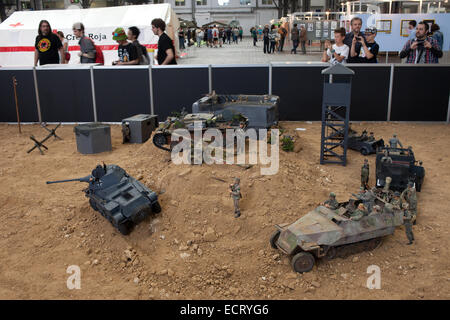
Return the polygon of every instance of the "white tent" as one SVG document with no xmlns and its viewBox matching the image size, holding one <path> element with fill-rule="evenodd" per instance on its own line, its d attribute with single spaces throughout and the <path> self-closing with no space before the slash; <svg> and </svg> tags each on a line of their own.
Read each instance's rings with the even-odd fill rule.
<svg viewBox="0 0 450 320">
<path fill-rule="evenodd" d="M 112 61 L 117 60 L 117 43 L 112 38 L 113 31 L 118 27 L 123 27 L 127 33 L 128 27 L 137 26 L 140 30 L 139 42 L 149 48 L 157 48 L 158 37 L 153 34 L 150 22 L 155 18 L 162 18 L 166 23 L 166 32 L 172 40 L 176 40 L 176 32 L 179 27 L 179 20 L 169 4 L 138 5 L 84 9 L 50 10 L 36 11 L 16 11 L 0 25 L 0 66 L 33 66 L 34 48 L 35 39 L 38 33 L 38 25 L 41 20 L 48 20 L 54 32 L 62 31 L 68 41 L 71 55 L 70 64 L 80 63 L 78 55 L 79 50 L 78 41 L 73 35 L 72 26 L 74 22 L 82 22 L 85 27 L 85 34 L 93 39 L 96 45 L 100 46 L 103 52 L 106 65 L 111 65 Z"/>
</svg>

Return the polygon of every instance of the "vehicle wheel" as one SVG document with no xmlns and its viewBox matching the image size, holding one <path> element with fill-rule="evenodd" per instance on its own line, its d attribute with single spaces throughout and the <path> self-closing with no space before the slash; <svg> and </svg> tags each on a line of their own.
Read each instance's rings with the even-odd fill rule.
<svg viewBox="0 0 450 320">
<path fill-rule="evenodd" d="M 90 198 L 89 201 L 89 203 L 92 209 L 96 211 L 98 211 L 98 209 L 97 205 L 94 200 Z"/>
<path fill-rule="evenodd" d="M 276 243 L 280 235 L 280 230 L 277 230 L 271 235 L 270 240 L 270 244 L 273 249 L 277 249 Z"/>
<path fill-rule="evenodd" d="M 381 245 L 382 242 L 382 238 L 376 238 L 369 240 L 369 243 L 367 245 L 367 250 L 371 251 L 377 248 Z"/>
<path fill-rule="evenodd" d="M 153 137 L 153 141 L 155 145 L 162 146 L 166 144 L 167 144 L 167 139 L 164 134 L 160 133 L 155 133 Z"/>
<path fill-rule="evenodd" d="M 119 232 L 123 235 L 127 235 L 131 232 L 132 228 L 132 224 L 128 221 L 124 221 L 126 222 L 119 224 L 117 228 L 118 228 Z"/>
<path fill-rule="evenodd" d="M 337 251 L 336 247 L 332 246 L 330 247 L 329 247 L 325 255 L 325 257 L 329 260 L 331 260 L 335 258 L 336 256 Z"/>
<path fill-rule="evenodd" d="M 152 204 L 152 212 L 155 213 L 160 213 L 161 211 L 162 210 L 160 205 L 158 201 L 156 201 L 156 202 Z"/>
<path fill-rule="evenodd" d="M 417 192 L 420 192 L 421 191 L 421 187 L 422 183 L 421 182 L 417 182 L 416 184 L 416 188 Z"/>
<path fill-rule="evenodd" d="M 308 272 L 313 268 L 315 261 L 314 257 L 311 253 L 305 252 L 300 252 L 293 257 L 291 261 L 291 265 L 294 271 L 299 273 L 303 273 Z"/>
<path fill-rule="evenodd" d="M 366 156 L 367 155 L 369 154 L 369 150 L 367 148 L 363 147 L 360 151 L 362 155 Z"/>
</svg>

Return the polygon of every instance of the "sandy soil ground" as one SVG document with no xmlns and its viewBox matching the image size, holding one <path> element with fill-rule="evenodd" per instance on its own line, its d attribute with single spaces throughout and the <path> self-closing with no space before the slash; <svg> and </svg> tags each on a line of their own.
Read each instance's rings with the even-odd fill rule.
<svg viewBox="0 0 450 320">
<path fill-rule="evenodd" d="M 82 155 L 77 152 L 73 126 L 64 126 L 57 130 L 63 141 L 49 140 L 47 154 L 25 153 L 32 145 L 29 136 L 44 137 L 47 133 L 37 125 L 25 125 L 21 136 L 14 125 L 0 125 L 0 179 L 0 299 L 301 299 L 450 299 L 449 219 L 450 195 L 448 189 L 450 182 L 450 126 L 443 124 L 363 123 L 352 126 L 360 132 L 364 127 L 386 140 L 395 131 L 403 144 L 412 146 L 417 158 L 423 161 L 426 173 L 422 192 L 418 194 L 418 223 L 414 228 L 416 243 L 409 247 L 402 226 L 375 250 L 332 261 L 320 261 L 310 273 L 299 275 L 292 271 L 287 257 L 271 249 L 268 241 L 276 223 L 293 222 L 325 199 L 330 191 L 336 192 L 338 200 L 345 201 L 359 188 L 359 178 L 363 155 L 349 150 L 348 166 L 319 165 L 320 123 L 290 122 L 281 125 L 291 130 L 302 127 L 298 140 L 301 150 L 297 153 L 280 152 L 280 171 L 274 176 L 261 176 L 258 165 L 246 170 L 237 166 L 225 165 L 177 166 L 167 161 L 169 154 L 154 147 L 151 141 L 141 145 L 122 145 L 120 126 L 112 126 L 113 151 L 94 155 Z M 141 223 L 129 236 L 122 236 L 103 218 L 92 210 L 81 190 L 87 185 L 77 182 L 47 186 L 44 181 L 85 176 L 101 161 L 118 164 L 159 194 L 163 213 Z M 240 177 L 243 197 L 241 218 L 235 220 L 227 184 L 212 178 L 219 178 L 231 183 L 234 176 Z M 66 268 L 77 264 L 81 269 L 81 290 L 68 290 Z M 366 286 L 369 265 L 378 265 L 381 269 L 381 290 L 369 290 Z M 371 171 L 370 185 L 374 185 L 375 155 L 369 157 Z"/>
</svg>

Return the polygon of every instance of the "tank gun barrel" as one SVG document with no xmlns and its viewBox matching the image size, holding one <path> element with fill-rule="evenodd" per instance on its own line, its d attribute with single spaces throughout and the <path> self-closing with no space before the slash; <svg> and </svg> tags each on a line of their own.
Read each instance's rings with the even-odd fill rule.
<svg viewBox="0 0 450 320">
<path fill-rule="evenodd" d="M 62 183 L 67 182 L 71 182 L 75 181 L 82 182 L 87 182 L 89 183 L 92 176 L 90 175 L 85 177 L 73 179 L 60 180 L 54 181 L 47 181 L 46 184 Z"/>
</svg>

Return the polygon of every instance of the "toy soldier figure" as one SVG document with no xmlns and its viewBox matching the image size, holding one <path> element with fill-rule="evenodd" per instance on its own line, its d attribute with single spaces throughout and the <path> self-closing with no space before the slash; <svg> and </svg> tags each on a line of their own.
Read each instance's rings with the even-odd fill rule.
<svg viewBox="0 0 450 320">
<path fill-rule="evenodd" d="M 331 192 L 329 196 L 329 199 L 324 202 L 324 206 L 333 210 L 336 210 L 338 208 L 339 204 L 336 199 L 336 197 L 335 193 Z"/>
<path fill-rule="evenodd" d="M 369 215 L 373 215 L 377 214 L 381 212 L 381 207 L 379 205 L 375 205 L 374 204 L 373 209 Z"/>
<path fill-rule="evenodd" d="M 392 159 L 389 155 L 387 150 L 384 150 L 384 155 L 381 159 L 381 163 L 382 162 L 392 163 Z"/>
<path fill-rule="evenodd" d="M 375 141 L 374 133 L 372 132 L 371 131 L 367 141 L 370 142 Z"/>
<path fill-rule="evenodd" d="M 241 121 L 238 130 L 237 128 L 235 132 L 237 139 L 237 153 L 238 155 L 244 153 L 245 153 L 245 131 L 244 129 L 245 123 Z"/>
<path fill-rule="evenodd" d="M 350 219 L 354 221 L 358 221 L 366 215 L 367 215 L 367 211 L 364 205 L 365 204 L 360 203 L 355 211 L 350 214 Z"/>
<path fill-rule="evenodd" d="M 361 187 L 365 188 L 363 189 L 368 189 L 369 173 L 369 164 L 367 159 L 364 159 L 364 163 L 361 169 Z"/>
<path fill-rule="evenodd" d="M 415 184 L 411 181 L 408 182 L 408 187 L 403 191 L 400 198 L 401 198 L 402 202 L 407 202 L 409 207 L 409 211 L 412 215 L 412 218 L 414 222 L 416 220 L 417 210 L 417 199 L 416 190 L 413 185 Z"/>
<path fill-rule="evenodd" d="M 368 138 L 367 133 L 367 132 L 365 129 L 362 133 L 361 138 L 362 140 L 366 140 Z"/>
<path fill-rule="evenodd" d="M 400 197 L 400 193 L 397 191 L 395 191 L 393 195 L 393 198 L 390 203 L 392 204 L 392 206 L 398 209 L 402 208 L 401 207 L 401 202 L 402 204 Z"/>
<path fill-rule="evenodd" d="M 239 205 L 239 201 L 242 197 L 240 190 L 240 180 L 239 178 L 235 178 L 235 180 L 234 184 L 231 184 L 230 187 L 230 196 L 233 198 L 235 211 L 235 218 L 237 218 L 241 215 Z"/>
<path fill-rule="evenodd" d="M 412 220 L 412 216 L 408 208 L 409 208 L 408 204 L 407 203 L 403 203 L 402 206 L 404 214 L 403 223 L 404 223 L 406 235 L 409 241 L 407 244 L 407 245 L 411 245 L 413 243 L 414 239 L 414 237 L 412 229 L 412 225 L 411 220 Z"/>
<path fill-rule="evenodd" d="M 393 136 L 389 141 L 390 147 L 393 148 L 397 148 L 397 144 L 400 145 L 401 148 L 403 148 L 403 147 L 396 134 L 393 134 Z"/>
</svg>

